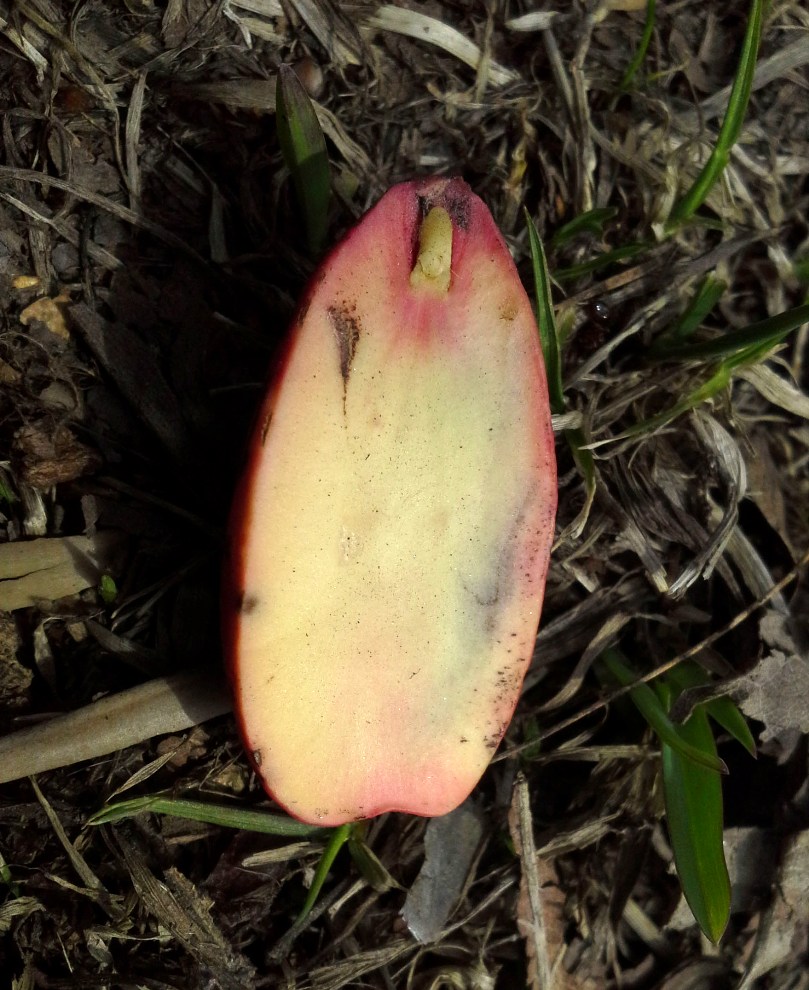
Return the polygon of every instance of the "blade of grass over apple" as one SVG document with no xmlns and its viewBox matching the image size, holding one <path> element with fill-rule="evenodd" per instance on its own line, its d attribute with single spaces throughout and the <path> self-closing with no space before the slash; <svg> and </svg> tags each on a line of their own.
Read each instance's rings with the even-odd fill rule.
<svg viewBox="0 0 809 990">
<path fill-rule="evenodd" d="M 667 823 L 677 872 L 686 900 L 702 930 L 714 944 L 719 941 L 726 927 L 730 910 L 730 884 L 723 848 L 723 809 L 721 779 L 718 773 L 694 762 L 663 741 L 661 747 L 663 787 Z M 679 729 L 683 738 L 694 748 L 716 756 L 716 746 L 706 712 L 699 706 Z"/>
<path fill-rule="evenodd" d="M 259 810 L 205 802 L 171 798 L 164 795 L 157 794 L 122 801 L 103 807 L 88 819 L 88 825 L 106 824 L 147 812 L 170 815 L 200 822 L 267 834 L 299 837 L 327 835 L 330 830 L 299 822 L 287 816 Z"/>
<path fill-rule="evenodd" d="M 326 241 L 330 187 L 329 165 L 324 135 L 308 95 L 293 69 L 287 65 L 281 65 L 277 79 L 276 107 L 278 134 L 284 159 L 291 174 L 299 206 L 302 211 L 308 248 L 313 257 L 320 256 Z"/>
<path fill-rule="evenodd" d="M 655 691 L 647 684 L 641 682 L 637 683 L 637 675 L 628 665 L 620 651 L 615 648 L 610 648 L 602 653 L 600 659 L 611 675 L 623 686 L 635 685 L 629 692 L 630 698 L 651 727 L 667 745 L 685 759 L 716 772 L 727 773 L 727 768 L 723 760 L 716 755 L 715 748 L 706 749 L 692 745 L 681 731 L 681 727 L 671 722 L 664 707 Z"/>
<path fill-rule="evenodd" d="M 645 58 L 654 32 L 656 8 L 656 0 L 647 0 L 644 26 L 643 31 L 638 47 L 625 72 L 620 83 L 620 91 L 627 91 Z"/>
<path fill-rule="evenodd" d="M 707 161 L 690 188 L 673 208 L 667 225 L 670 229 L 689 219 L 701 206 L 727 166 L 731 151 L 740 134 L 746 113 L 752 87 L 762 28 L 765 0 L 752 0 L 747 28 L 733 85 L 729 99 L 727 111 L 715 145 Z"/>
</svg>

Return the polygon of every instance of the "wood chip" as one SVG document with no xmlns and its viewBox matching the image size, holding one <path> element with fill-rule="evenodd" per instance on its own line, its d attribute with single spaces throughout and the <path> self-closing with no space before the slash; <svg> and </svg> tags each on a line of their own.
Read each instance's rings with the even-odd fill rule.
<svg viewBox="0 0 809 990">
<path fill-rule="evenodd" d="M 92 537 L 78 536 L 20 541 L 0 545 L 0 611 L 13 611 L 75 594 L 98 583 L 120 543 L 118 535 L 110 532 L 96 534 Z"/>
</svg>

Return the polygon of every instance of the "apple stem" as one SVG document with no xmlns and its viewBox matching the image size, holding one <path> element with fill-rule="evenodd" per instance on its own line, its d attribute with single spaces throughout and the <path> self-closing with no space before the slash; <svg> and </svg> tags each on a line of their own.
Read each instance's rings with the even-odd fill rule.
<svg viewBox="0 0 809 990">
<path fill-rule="evenodd" d="M 436 294 L 443 295 L 448 292 L 450 283 L 452 251 L 452 222 L 448 213 L 444 208 L 436 206 L 431 208 L 422 221 L 419 232 L 419 250 L 415 265 L 410 276 L 410 286 L 415 289 L 427 289 Z"/>
</svg>

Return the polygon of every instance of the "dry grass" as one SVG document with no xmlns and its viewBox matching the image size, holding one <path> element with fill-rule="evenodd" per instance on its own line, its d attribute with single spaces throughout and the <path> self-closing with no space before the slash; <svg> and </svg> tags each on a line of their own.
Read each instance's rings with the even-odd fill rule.
<svg viewBox="0 0 809 990">
<path fill-rule="evenodd" d="M 373 885 L 341 857 L 308 925 L 294 926 L 320 847 L 154 816 L 88 829 L 87 817 L 137 773 L 133 794 L 162 788 L 202 798 L 261 803 L 229 716 L 1 790 L 0 973 L 18 988 L 456 987 L 731 987 L 752 958 L 758 986 L 805 987 L 805 934 L 780 953 L 755 938 L 803 911 L 793 835 L 808 826 L 805 706 L 761 712 L 762 754 L 755 768 L 728 748 L 727 821 L 745 841 L 760 841 L 777 853 L 740 891 L 728 935 L 708 954 L 679 904 L 660 807 L 652 742 L 622 699 L 606 706 L 590 668 L 601 650 L 619 639 L 639 668 L 650 670 L 725 628 L 696 658 L 722 679 L 744 674 L 774 654 L 799 657 L 808 640 L 806 575 L 794 570 L 809 546 L 808 328 L 709 402 L 657 431 L 622 438 L 634 424 L 669 408 L 708 376 L 705 363 L 649 361 L 649 346 L 671 325 L 709 272 L 728 283 L 701 336 L 748 325 L 804 301 L 809 253 L 809 16 L 801 0 L 772 0 L 766 18 L 757 83 L 741 140 L 705 211 L 716 221 L 658 239 L 674 200 L 689 185 L 716 137 L 745 24 L 746 5 L 681 1 L 660 7 L 650 52 L 630 92 L 618 88 L 643 26 L 642 2 L 565 3 L 541 21 L 519 20 L 531 6 L 499 0 L 408 4 L 445 25 L 409 20 L 390 6 L 329 0 L 169 0 L 165 6 L 16 0 L 0 9 L 0 286 L 0 494 L 0 542 L 115 531 L 117 551 L 68 597 L 51 603 L 45 589 L 0 625 L 0 712 L 5 730 L 157 676 L 219 663 L 215 615 L 222 525 L 264 373 L 310 272 L 274 129 L 274 74 L 281 61 L 294 63 L 315 101 L 329 145 L 335 188 L 330 230 L 334 239 L 395 181 L 429 172 L 461 173 L 491 207 L 527 279 L 530 275 L 522 207 L 528 207 L 547 243 L 561 224 L 597 205 L 618 209 L 602 234 L 587 234 L 548 254 L 552 273 L 634 240 L 649 242 L 634 259 L 560 284 L 557 318 L 565 328 L 564 373 L 569 408 L 593 444 L 597 493 L 584 525 L 585 485 L 561 435 L 559 532 L 537 649 L 517 718 L 475 798 L 473 838 L 444 838 L 433 853 L 439 866 L 466 842 L 456 907 L 427 946 L 412 938 L 400 913 L 425 857 L 426 822 L 392 814 L 370 824 L 367 841 L 384 868 Z M 114 602 L 97 591 L 103 571 L 116 577 Z"/>
</svg>

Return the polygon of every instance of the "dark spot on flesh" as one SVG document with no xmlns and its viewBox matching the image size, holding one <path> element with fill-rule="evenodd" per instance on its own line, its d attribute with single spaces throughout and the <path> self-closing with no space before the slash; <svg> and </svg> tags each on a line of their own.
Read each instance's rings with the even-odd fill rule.
<svg viewBox="0 0 809 990">
<path fill-rule="evenodd" d="M 464 183 L 459 191 L 455 182 L 451 181 L 436 189 L 433 195 L 418 195 L 417 199 L 418 205 L 419 223 L 425 218 L 430 209 L 434 207 L 441 207 L 446 210 L 454 226 L 465 231 L 468 227 L 470 216 L 470 201 L 469 192 Z"/>
<path fill-rule="evenodd" d="M 508 727 L 508 722 L 504 721 L 491 733 L 488 736 L 484 737 L 484 743 L 485 747 L 494 750 L 498 747 Z"/>
<path fill-rule="evenodd" d="M 508 322 L 512 322 L 516 317 L 519 311 L 516 301 L 512 299 L 503 304 L 501 307 L 499 315 L 501 320 Z"/>
<path fill-rule="evenodd" d="M 449 191 L 443 195 L 441 204 L 446 210 L 450 217 L 454 225 L 463 230 L 468 229 L 470 212 L 469 205 L 469 197 L 463 193 Z"/>
<path fill-rule="evenodd" d="M 255 595 L 242 592 L 237 601 L 237 608 L 243 615 L 248 615 L 255 611 L 259 603 L 259 598 Z"/>
<path fill-rule="evenodd" d="M 272 413 L 269 413 L 264 419 L 261 430 L 261 445 L 263 446 L 265 443 L 269 428 L 271 423 L 272 417 Z"/>
<path fill-rule="evenodd" d="M 344 305 L 330 307 L 327 312 L 337 344 L 341 376 L 343 380 L 344 396 L 344 404 L 353 361 L 362 328 L 354 305 L 342 304 Z"/>
</svg>

